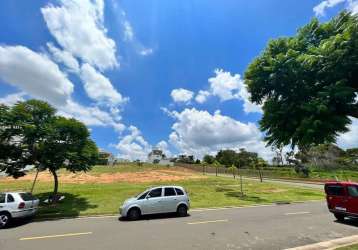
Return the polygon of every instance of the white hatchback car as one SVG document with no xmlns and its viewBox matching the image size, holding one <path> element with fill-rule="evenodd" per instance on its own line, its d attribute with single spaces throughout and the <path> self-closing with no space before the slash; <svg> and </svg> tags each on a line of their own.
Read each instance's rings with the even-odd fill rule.
<svg viewBox="0 0 358 250">
<path fill-rule="evenodd" d="M 135 197 L 127 199 L 120 208 L 120 214 L 122 217 L 126 217 L 131 220 L 136 220 L 142 215 L 154 214 L 163 213 L 172 213 L 176 212 L 180 216 L 186 216 L 188 211 L 190 207 L 190 202 L 189 197 L 184 188 L 177 186 L 162 186 L 158 187 L 155 187 L 147 190 Z"/>
<path fill-rule="evenodd" d="M 25 192 L 7 192 L 3 193 L 0 193 L 0 229 L 8 225 L 12 219 L 18 218 L 22 218 L 31 217 L 35 215 L 37 211 L 39 204 L 39 199 L 36 198 L 29 193 Z"/>
</svg>

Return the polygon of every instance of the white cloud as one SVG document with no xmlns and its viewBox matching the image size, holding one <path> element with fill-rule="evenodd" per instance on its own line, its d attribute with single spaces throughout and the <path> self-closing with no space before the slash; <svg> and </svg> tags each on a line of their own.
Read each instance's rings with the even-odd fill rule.
<svg viewBox="0 0 358 250">
<path fill-rule="evenodd" d="M 55 105 L 62 105 L 68 100 L 73 91 L 74 86 L 67 78 L 66 76 L 53 61 L 49 59 L 46 55 L 37 53 L 23 46 L 0 46 L 0 78 L 6 82 L 17 87 L 26 93 L 36 98 L 44 99 Z"/>
<path fill-rule="evenodd" d="M 61 4 L 60 6 L 55 6 L 50 4 L 41 9 L 44 18 L 48 28 L 51 33 L 56 39 L 59 44 L 67 51 L 73 55 L 82 59 L 83 61 L 95 66 L 102 70 L 118 66 L 119 64 L 116 58 L 116 44 L 111 38 L 107 37 L 107 31 L 104 27 L 103 22 L 103 14 L 104 4 L 103 0 L 98 0 L 94 1 L 88 0 L 59 0 Z"/>
<path fill-rule="evenodd" d="M 53 59 L 58 63 L 62 63 L 66 66 L 68 71 L 77 73 L 78 71 L 79 73 L 79 65 L 78 61 L 74 58 L 72 54 L 67 51 L 64 51 L 56 47 L 51 43 L 47 43 L 47 46 L 52 55 Z"/>
<path fill-rule="evenodd" d="M 206 91 L 200 90 L 196 97 L 195 98 L 196 102 L 201 103 L 199 104 L 206 102 L 207 98 L 210 96 L 210 92 L 208 91 Z"/>
<path fill-rule="evenodd" d="M 11 106 L 18 102 L 24 101 L 26 99 L 23 97 L 27 95 L 23 92 L 20 92 L 16 93 L 10 94 L 1 98 L 0 99 L 0 104 L 4 104 L 8 106 Z"/>
<path fill-rule="evenodd" d="M 118 116 L 115 117 L 109 113 L 100 109 L 99 107 L 95 106 L 84 106 L 77 103 L 69 99 L 64 107 L 59 107 L 59 114 L 66 117 L 72 117 L 78 119 L 84 123 L 88 126 L 100 126 L 107 127 L 109 126 L 114 128 L 117 132 L 121 132 L 125 129 L 125 125 L 120 122 L 120 117 Z"/>
<path fill-rule="evenodd" d="M 174 102 L 182 102 L 186 103 L 190 102 L 190 101 L 193 97 L 194 93 L 191 91 L 181 88 L 177 89 L 173 89 L 171 92 L 171 96 Z"/>
<path fill-rule="evenodd" d="M 348 8 L 352 13 L 357 14 L 358 12 L 358 1 L 356 0 L 348 0 L 349 6 Z"/>
<path fill-rule="evenodd" d="M 145 56 L 147 56 L 153 53 L 154 52 L 152 48 L 144 48 L 139 51 L 140 55 Z"/>
<path fill-rule="evenodd" d="M 22 101 L 24 96 L 28 95 L 33 98 L 37 98 L 48 102 L 53 105 L 59 110 L 59 114 L 78 119 L 90 126 L 110 126 L 119 131 L 123 130 L 124 126 L 120 121 L 120 116 L 114 111 L 110 113 L 102 110 L 97 107 L 86 107 L 79 104 L 72 100 L 71 96 L 74 87 L 72 83 L 68 80 L 66 76 L 53 61 L 43 54 L 37 53 L 23 46 L 0 46 L 0 77 L 4 82 L 12 85 L 21 90 L 21 92 L 6 96 L 0 99 L 1 102 L 6 103 L 10 105 L 18 100 Z"/>
<path fill-rule="evenodd" d="M 121 94 L 115 89 L 111 83 L 108 78 L 107 78 L 99 72 L 95 70 L 92 66 L 86 63 L 82 65 L 81 70 L 80 76 L 83 82 L 84 82 L 84 86 L 85 90 L 89 97 L 96 101 L 100 103 L 108 103 L 113 105 L 125 103 L 128 99 L 127 98 L 123 98 Z"/>
<path fill-rule="evenodd" d="M 169 146 L 167 142 L 163 140 L 159 142 L 156 146 L 156 148 L 157 148 L 163 151 L 166 156 L 167 157 L 171 157 L 172 155 L 171 151 L 169 150 Z"/>
<path fill-rule="evenodd" d="M 338 4 L 345 3 L 346 5 L 346 9 L 347 9 L 353 13 L 358 13 L 358 1 L 356 0 L 324 0 L 314 7 L 313 10 L 315 12 L 316 16 L 324 16 L 325 14 L 327 9 L 332 8 L 338 5 Z"/>
<path fill-rule="evenodd" d="M 151 149 L 151 147 L 148 142 L 144 139 L 139 129 L 134 126 L 131 126 L 128 128 L 130 133 L 123 137 L 115 147 L 119 152 L 118 157 L 131 160 L 136 160 L 138 159 L 143 161 L 147 159 L 147 156 Z"/>
<path fill-rule="evenodd" d="M 352 123 L 349 127 L 349 132 L 342 134 L 339 135 L 337 139 L 337 145 L 345 149 L 349 148 L 358 147 L 358 119 L 356 118 L 351 117 Z"/>
<path fill-rule="evenodd" d="M 238 99 L 243 101 L 243 108 L 246 113 L 255 112 L 262 113 L 262 110 L 260 106 L 255 104 L 250 101 L 250 96 L 244 83 L 239 74 L 234 74 L 233 76 L 230 72 L 226 72 L 221 69 L 217 69 L 213 72 L 215 72 L 215 77 L 208 78 L 209 84 L 210 82 L 210 87 L 209 91 L 200 90 L 198 94 L 195 99 L 199 103 L 203 103 L 207 100 L 210 95 L 219 97 L 220 101 L 226 101 L 234 99 Z"/>
<path fill-rule="evenodd" d="M 262 140 L 262 135 L 255 124 L 251 123 L 243 123 L 227 116 L 221 115 L 219 110 L 212 114 L 206 111 L 200 111 L 193 108 L 184 110 L 180 113 L 175 111 L 171 112 L 176 119 L 176 122 L 172 125 L 173 132 L 169 135 L 169 140 L 181 153 L 192 154 L 200 158 L 205 154 L 214 154 L 219 150 L 225 148 L 229 148 L 237 150 L 244 148 L 251 151 L 257 152 L 266 159 L 271 160 L 272 156 L 271 149 L 267 148 Z"/>
<path fill-rule="evenodd" d="M 134 34 L 133 29 L 129 21 L 127 20 L 126 19 L 123 23 L 124 33 L 124 40 L 128 41 L 132 41 L 134 37 Z"/>
</svg>

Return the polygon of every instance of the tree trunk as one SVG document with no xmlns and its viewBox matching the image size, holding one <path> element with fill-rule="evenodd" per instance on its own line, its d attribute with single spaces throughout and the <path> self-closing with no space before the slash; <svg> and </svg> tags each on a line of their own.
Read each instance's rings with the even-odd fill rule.
<svg viewBox="0 0 358 250">
<path fill-rule="evenodd" d="M 243 182 L 242 177 L 242 176 L 240 173 L 240 187 L 241 195 L 244 196 L 243 189 L 243 185 L 242 180 Z"/>
<path fill-rule="evenodd" d="M 39 168 L 37 168 L 37 171 L 32 185 L 30 193 L 32 194 L 35 186 L 35 184 L 37 180 L 39 172 Z"/>
<path fill-rule="evenodd" d="M 263 182 L 262 173 L 260 167 L 258 170 L 259 172 L 260 182 Z"/>
<path fill-rule="evenodd" d="M 216 176 L 218 176 L 218 167 L 216 167 Z"/>
<path fill-rule="evenodd" d="M 54 178 L 54 189 L 52 197 L 53 197 L 52 200 L 55 203 L 57 201 L 58 187 L 58 176 L 56 172 L 56 170 L 50 170 L 50 171 L 52 174 Z"/>
</svg>

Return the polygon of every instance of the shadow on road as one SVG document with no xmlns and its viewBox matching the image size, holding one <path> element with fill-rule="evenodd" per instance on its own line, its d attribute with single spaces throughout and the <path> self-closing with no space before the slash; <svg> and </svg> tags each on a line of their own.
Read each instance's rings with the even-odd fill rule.
<svg viewBox="0 0 358 250">
<path fill-rule="evenodd" d="M 358 227 L 358 218 L 347 218 L 343 221 L 339 221 L 337 220 L 334 222 L 341 224 L 347 225 L 355 227 Z"/>
<path fill-rule="evenodd" d="M 153 220 L 163 220 L 175 218 L 185 218 L 190 216 L 190 214 L 189 214 L 185 217 L 181 217 L 179 216 L 175 213 L 169 213 L 165 214 L 161 214 L 147 215 L 142 215 L 140 219 L 136 221 Z M 126 219 L 128 218 L 126 218 L 121 217 L 117 219 L 120 221 L 127 222 L 131 222 L 133 221 Z"/>
<path fill-rule="evenodd" d="M 85 211 L 91 209 L 97 208 L 97 205 L 91 204 L 89 202 L 86 198 L 76 195 L 69 193 L 61 193 L 61 195 L 65 197 L 64 200 L 58 202 L 54 204 L 47 204 L 43 202 L 52 194 L 50 193 L 42 193 L 40 194 L 36 194 L 36 197 L 40 199 L 41 203 L 40 204 L 40 212 L 37 217 L 39 219 L 56 219 L 62 217 L 74 217 L 79 216 L 81 211 Z"/>
</svg>

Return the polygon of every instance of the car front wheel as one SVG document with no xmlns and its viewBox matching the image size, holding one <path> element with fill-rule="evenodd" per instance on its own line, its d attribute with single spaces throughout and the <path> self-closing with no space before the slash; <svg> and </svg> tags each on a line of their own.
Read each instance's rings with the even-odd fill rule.
<svg viewBox="0 0 358 250">
<path fill-rule="evenodd" d="M 127 216 L 129 220 L 138 220 L 140 218 L 141 214 L 140 210 L 137 208 L 133 208 L 129 210 Z"/>
<path fill-rule="evenodd" d="M 337 220 L 340 221 L 344 221 L 345 216 L 342 214 L 335 213 L 334 215 Z"/>
<path fill-rule="evenodd" d="M 11 216 L 7 213 L 0 213 L 0 228 L 3 228 L 9 225 L 11 218 Z"/>
<path fill-rule="evenodd" d="M 184 217 L 187 216 L 187 207 L 184 205 L 180 205 L 177 210 L 177 212 L 180 217 Z"/>
</svg>

